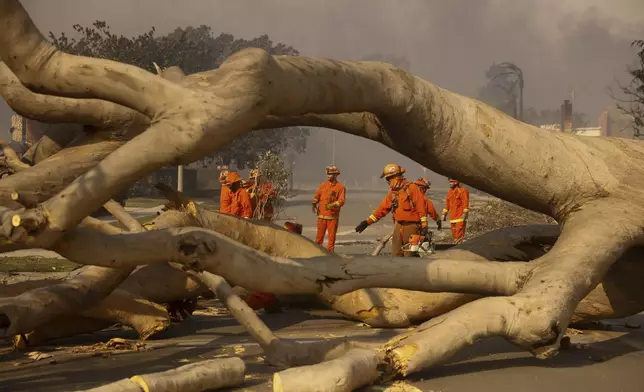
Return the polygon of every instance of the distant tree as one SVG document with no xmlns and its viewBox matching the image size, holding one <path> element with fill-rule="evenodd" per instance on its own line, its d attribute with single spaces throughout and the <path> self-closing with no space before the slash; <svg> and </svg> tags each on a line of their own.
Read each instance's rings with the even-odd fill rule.
<svg viewBox="0 0 644 392">
<path fill-rule="evenodd" d="M 252 47 L 262 48 L 272 54 L 283 55 L 299 55 L 298 51 L 288 45 L 272 42 L 266 34 L 250 40 L 241 39 L 225 33 L 215 36 L 209 26 L 177 28 L 172 32 L 163 36 L 156 36 L 154 27 L 142 34 L 132 37 L 113 34 L 105 21 L 96 21 L 89 27 L 74 24 L 73 28 L 78 37 L 69 37 L 63 32 L 57 36 L 50 31 L 49 38 L 60 49 L 71 54 L 108 59 L 134 65 L 155 73 L 154 63 L 163 68 L 178 66 L 187 74 L 210 70 L 219 66 L 228 56 L 242 49 Z M 223 165 L 236 164 L 240 169 L 257 164 L 257 157 L 268 151 L 279 154 L 288 149 L 300 153 L 305 151 L 309 129 L 293 127 L 283 130 L 267 130 L 252 132 L 232 142 L 226 149 L 217 151 L 216 155 L 206 158 L 201 161 L 205 166 L 213 163 Z"/>
<path fill-rule="evenodd" d="M 520 110 L 519 100 L 521 82 L 523 77 L 520 69 L 512 63 L 502 63 L 500 64 L 492 64 L 485 74 L 487 82 L 484 86 L 479 89 L 478 95 L 478 99 L 496 108 L 513 117 L 518 118 Z M 561 109 L 546 109 L 538 110 L 532 107 L 524 108 L 522 121 L 538 126 L 543 125 L 560 124 L 561 120 Z M 587 116 L 583 113 L 577 112 L 573 112 L 573 128 L 587 127 L 588 123 Z"/>
<path fill-rule="evenodd" d="M 621 91 L 626 95 L 626 99 L 622 100 L 618 104 L 619 109 L 624 113 L 633 118 L 633 124 L 634 136 L 637 138 L 641 137 L 644 130 L 644 40 L 636 40 L 632 42 L 632 46 L 639 49 L 637 55 L 639 63 L 637 67 L 629 69 L 628 73 L 632 78 L 629 84 L 625 86 L 620 86 Z"/>
<path fill-rule="evenodd" d="M 505 65 L 506 63 L 500 64 L 492 64 L 485 74 L 487 82 L 478 92 L 478 99 L 490 105 L 515 118 L 519 118 L 519 108 L 518 104 L 520 89 L 519 91 L 521 81 L 519 73 Z"/>
</svg>

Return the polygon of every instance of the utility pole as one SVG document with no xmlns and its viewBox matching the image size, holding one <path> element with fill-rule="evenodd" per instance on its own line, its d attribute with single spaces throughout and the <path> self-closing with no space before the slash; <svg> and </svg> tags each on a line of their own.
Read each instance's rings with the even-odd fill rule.
<svg viewBox="0 0 644 392">
<path fill-rule="evenodd" d="M 184 171 L 184 167 L 183 165 L 179 165 L 178 167 L 177 176 L 177 187 L 178 191 L 182 192 L 183 190 Z"/>
</svg>

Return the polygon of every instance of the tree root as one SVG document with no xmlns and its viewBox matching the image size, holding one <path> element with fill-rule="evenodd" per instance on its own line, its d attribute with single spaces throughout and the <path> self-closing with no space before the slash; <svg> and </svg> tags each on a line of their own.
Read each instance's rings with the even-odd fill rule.
<svg viewBox="0 0 644 392">
<path fill-rule="evenodd" d="M 245 378 L 245 364 L 239 357 L 208 360 L 186 365 L 167 371 L 134 376 L 128 379 L 124 379 L 110 384 L 88 390 L 85 392 L 136 392 L 147 391 L 170 392 L 200 392 L 241 385 Z"/>
</svg>

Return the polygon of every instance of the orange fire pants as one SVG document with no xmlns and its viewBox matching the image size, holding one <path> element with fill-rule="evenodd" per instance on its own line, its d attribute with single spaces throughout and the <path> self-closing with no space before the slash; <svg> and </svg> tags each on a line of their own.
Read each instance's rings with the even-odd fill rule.
<svg viewBox="0 0 644 392">
<path fill-rule="evenodd" d="M 465 220 L 461 222 L 457 222 L 451 223 L 451 230 L 453 239 L 455 243 L 460 243 L 463 241 L 465 234 L 466 224 Z"/>
<path fill-rule="evenodd" d="M 328 242 L 327 249 L 332 252 L 334 251 L 337 230 L 338 228 L 339 219 L 324 219 L 318 218 L 317 224 L 317 228 L 316 243 L 322 245 L 324 240 L 325 234 L 328 230 Z"/>
<path fill-rule="evenodd" d="M 420 223 L 404 224 L 396 222 L 394 228 L 391 246 L 391 252 L 392 256 L 397 257 L 414 257 L 418 256 L 411 252 L 403 252 L 402 248 L 404 244 L 408 243 L 410 235 L 418 234 L 420 226 Z"/>
<path fill-rule="evenodd" d="M 271 293 L 255 292 L 251 292 L 244 301 L 254 310 L 265 309 L 268 311 L 274 310 L 278 307 L 279 303 L 276 295 Z"/>
</svg>

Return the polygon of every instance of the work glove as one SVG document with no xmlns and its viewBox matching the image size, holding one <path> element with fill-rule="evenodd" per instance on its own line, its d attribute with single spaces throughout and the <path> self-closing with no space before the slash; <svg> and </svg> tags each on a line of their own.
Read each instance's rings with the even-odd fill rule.
<svg viewBox="0 0 644 392">
<path fill-rule="evenodd" d="M 447 219 L 447 214 L 444 214 L 442 217 L 442 221 L 446 221 Z"/>
<path fill-rule="evenodd" d="M 424 236 L 426 236 L 427 235 L 429 231 L 428 227 L 424 226 L 420 226 L 422 227 L 419 230 L 419 235 Z"/>
<path fill-rule="evenodd" d="M 333 203 L 329 203 L 325 205 L 325 207 L 327 210 L 331 210 L 332 209 L 337 208 L 337 203 L 335 202 L 331 202 Z"/>
<path fill-rule="evenodd" d="M 469 212 L 464 212 L 463 218 L 465 222 L 466 220 L 467 222 L 468 218 Z"/>
<path fill-rule="evenodd" d="M 360 223 L 360 224 L 356 226 L 355 231 L 359 233 L 362 233 L 369 225 L 369 223 L 365 220 L 361 222 Z"/>
<path fill-rule="evenodd" d="M 442 224 L 441 220 L 436 220 L 437 229 L 440 230 L 442 230 Z"/>
<path fill-rule="evenodd" d="M 319 211 L 318 207 L 316 203 L 313 203 L 312 206 L 312 212 L 316 215 L 318 215 Z"/>
</svg>

